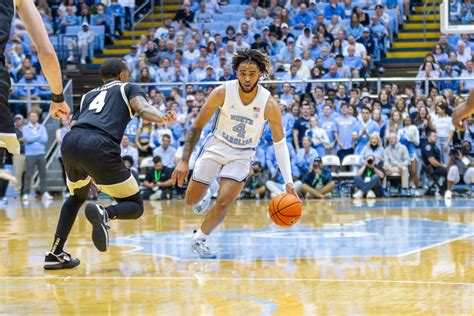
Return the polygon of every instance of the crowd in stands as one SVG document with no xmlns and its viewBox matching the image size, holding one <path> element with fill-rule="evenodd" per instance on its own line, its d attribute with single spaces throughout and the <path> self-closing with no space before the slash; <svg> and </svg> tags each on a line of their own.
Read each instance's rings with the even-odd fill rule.
<svg viewBox="0 0 474 316">
<path fill-rule="evenodd" d="M 268 54 L 272 63 L 272 73 L 269 79 L 282 78 L 282 84 L 266 84 L 281 107 L 284 125 L 298 191 L 306 198 L 328 198 L 334 190 L 340 191 L 340 165 L 350 158 L 357 162 L 354 198 L 372 198 L 386 194 L 387 188 L 395 184 L 400 195 L 443 194 L 450 199 L 453 183 L 474 183 L 474 164 L 472 159 L 474 142 L 474 123 L 472 118 L 466 123 L 466 132 L 455 131 L 449 116 L 453 108 L 465 100 L 458 94 L 472 88 L 472 50 L 474 35 L 441 36 L 439 42 L 420 67 L 419 82 L 399 90 L 397 85 L 387 82 L 375 97 L 373 87 L 334 82 L 295 83 L 288 80 L 333 79 L 370 76 L 377 51 L 383 54 L 390 43 L 390 16 L 384 11 L 398 7 L 398 3 L 367 1 L 356 5 L 349 0 L 324 3 L 291 1 L 287 3 L 274 0 L 265 3 L 254 0 L 250 1 L 237 25 L 210 31 L 202 26 L 211 25 L 224 10 L 227 3 L 209 0 L 200 3 L 186 1 L 173 19 L 166 19 L 160 28 L 151 27 L 123 58 L 130 68 L 132 81 L 143 84 L 151 103 L 162 112 L 173 110 L 178 113 L 178 121 L 172 125 L 153 124 L 136 117 L 128 125 L 121 146 L 124 159 L 135 171 L 142 182 L 144 197 L 151 199 L 170 198 L 177 193 L 180 197 L 184 191 L 171 186 L 170 175 L 182 153 L 186 133 L 214 86 L 208 82 L 232 80 L 236 78 L 231 66 L 232 56 L 237 50 L 249 48 L 259 49 Z M 284 192 L 283 180 L 274 157 L 271 135 L 267 126 L 256 152 L 254 162 L 243 193 L 243 197 L 260 198 Z M 428 90 L 424 79 L 458 76 L 458 81 L 429 81 Z M 195 151 L 212 130 L 209 122 Z M 337 163 L 329 162 L 327 157 L 337 157 Z M 177 86 L 161 86 L 163 82 Z M 61 32 L 60 24 L 54 31 Z"/>
</svg>

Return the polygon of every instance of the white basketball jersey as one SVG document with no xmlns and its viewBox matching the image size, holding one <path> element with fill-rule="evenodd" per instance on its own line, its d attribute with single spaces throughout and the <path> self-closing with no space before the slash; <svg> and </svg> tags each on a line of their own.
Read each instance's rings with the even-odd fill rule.
<svg viewBox="0 0 474 316">
<path fill-rule="evenodd" d="M 266 121 L 264 117 L 265 107 L 268 99 L 270 95 L 269 91 L 260 85 L 256 85 L 258 90 L 256 96 L 250 104 L 244 105 L 239 96 L 239 85 L 238 80 L 227 81 L 224 103 L 220 109 L 217 117 L 213 131 L 213 135 L 232 147 L 242 149 L 252 149 L 257 147 L 265 125 Z"/>
</svg>

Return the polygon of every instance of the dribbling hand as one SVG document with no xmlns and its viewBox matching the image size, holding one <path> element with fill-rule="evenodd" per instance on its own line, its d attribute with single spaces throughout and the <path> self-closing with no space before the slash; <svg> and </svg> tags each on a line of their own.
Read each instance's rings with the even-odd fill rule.
<svg viewBox="0 0 474 316">
<path fill-rule="evenodd" d="M 295 188 L 294 189 L 294 185 L 292 183 L 288 183 L 285 185 L 286 193 L 294 195 L 300 202 L 301 204 L 301 200 L 298 195 Z"/>
<path fill-rule="evenodd" d="M 180 160 L 172 174 L 173 184 L 178 185 L 178 187 L 183 187 L 185 182 L 187 181 L 189 170 L 189 166 L 188 162 L 181 160 Z"/>
<path fill-rule="evenodd" d="M 66 102 L 61 102 L 59 103 L 51 101 L 50 109 L 49 112 L 54 119 L 68 118 L 70 111 L 70 109 Z"/>
<path fill-rule="evenodd" d="M 164 117 L 163 118 L 163 124 L 175 123 L 174 122 L 176 121 L 176 113 L 173 111 L 167 111 Z"/>
</svg>

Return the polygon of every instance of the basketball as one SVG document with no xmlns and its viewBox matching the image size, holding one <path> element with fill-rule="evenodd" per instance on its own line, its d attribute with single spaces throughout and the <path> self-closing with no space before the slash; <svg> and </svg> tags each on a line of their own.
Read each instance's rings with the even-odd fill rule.
<svg viewBox="0 0 474 316">
<path fill-rule="evenodd" d="M 284 227 L 289 227 L 295 224 L 299 219 L 301 215 L 302 211 L 302 205 L 299 199 L 292 195 L 287 193 L 283 193 L 275 197 L 270 201 L 269 208 L 269 215 L 273 222 L 278 225 Z"/>
</svg>

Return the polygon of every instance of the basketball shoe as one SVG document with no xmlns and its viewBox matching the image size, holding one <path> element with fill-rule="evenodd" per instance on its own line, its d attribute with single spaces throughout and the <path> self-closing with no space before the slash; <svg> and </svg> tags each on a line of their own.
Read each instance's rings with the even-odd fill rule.
<svg viewBox="0 0 474 316">
<path fill-rule="evenodd" d="M 45 256 L 44 269 L 49 270 L 67 269 L 76 267 L 80 264 L 80 260 L 76 258 L 73 258 L 70 254 L 63 251 L 61 254 L 55 254 L 51 252 L 47 252 Z"/>
<path fill-rule="evenodd" d="M 212 252 L 209 247 L 205 239 L 201 238 L 192 238 L 191 245 L 191 249 L 194 254 L 198 255 L 199 258 L 204 259 L 213 259 L 217 257 L 217 254 Z M 196 233 L 196 231 L 193 232 Z"/>
<path fill-rule="evenodd" d="M 85 214 L 88 220 L 93 226 L 92 237 L 93 242 L 97 249 L 102 252 L 105 252 L 107 249 L 109 241 L 108 230 L 110 228 L 107 224 L 108 220 L 108 216 L 107 212 L 104 207 L 93 203 L 88 203 L 85 209 Z"/>
<path fill-rule="evenodd" d="M 193 212 L 196 214 L 200 214 L 204 213 L 208 209 L 212 196 L 218 191 L 219 187 L 219 185 L 217 181 L 213 181 L 212 183 L 207 190 L 205 195 L 202 200 L 193 206 Z"/>
</svg>

